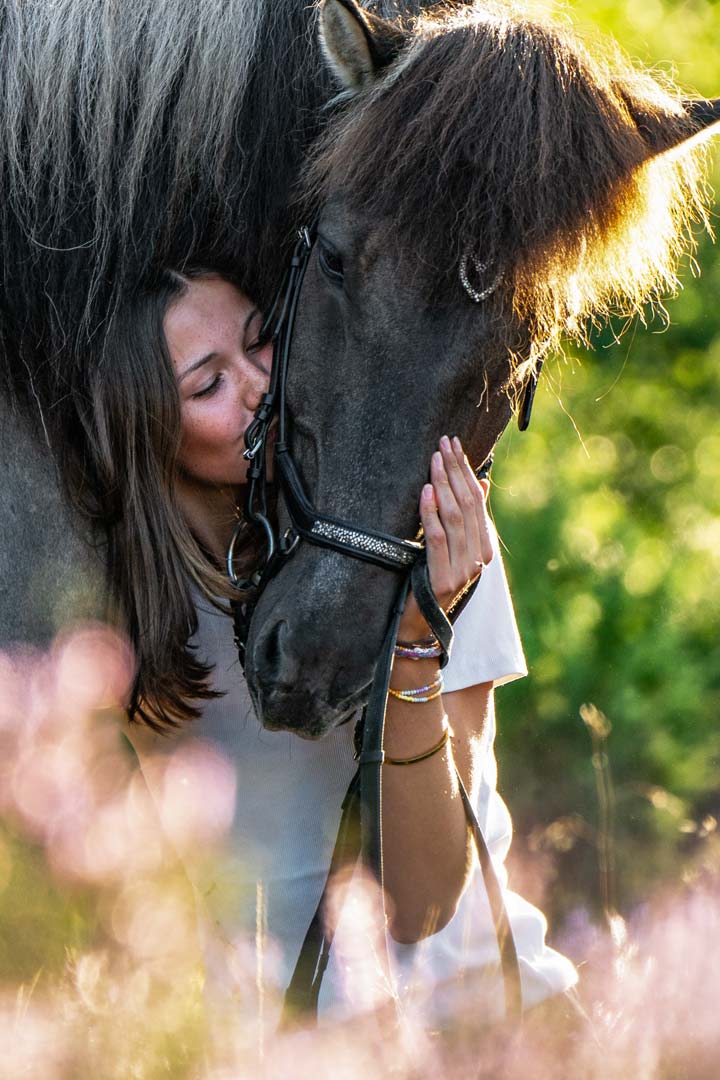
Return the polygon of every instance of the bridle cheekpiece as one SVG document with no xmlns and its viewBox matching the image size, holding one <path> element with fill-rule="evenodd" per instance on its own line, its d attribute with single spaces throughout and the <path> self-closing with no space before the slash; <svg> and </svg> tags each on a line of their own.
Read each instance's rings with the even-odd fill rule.
<svg viewBox="0 0 720 1080">
<path fill-rule="evenodd" d="M 243 523 L 239 523 L 231 539 L 227 555 L 227 571 L 231 581 L 239 589 L 259 590 L 277 570 L 279 562 L 293 552 L 301 539 L 392 570 L 404 571 L 410 568 L 424 550 L 422 544 L 358 526 L 318 512 L 307 496 L 289 446 L 286 389 L 292 339 L 300 292 L 316 237 L 316 225 L 300 229 L 283 284 L 260 331 L 257 348 L 271 341 L 274 345 L 272 372 L 268 391 L 262 398 L 252 422 L 245 433 L 245 457 L 250 463 L 247 475 L 248 484 L 244 519 L 263 530 L 267 545 L 265 562 L 260 571 L 248 582 L 239 581 L 234 569 L 234 551 Z M 272 424 L 277 420 L 277 438 L 274 449 L 276 481 L 282 492 L 291 523 L 290 527 L 281 538 L 269 516 L 267 494 L 267 441 Z"/>
</svg>

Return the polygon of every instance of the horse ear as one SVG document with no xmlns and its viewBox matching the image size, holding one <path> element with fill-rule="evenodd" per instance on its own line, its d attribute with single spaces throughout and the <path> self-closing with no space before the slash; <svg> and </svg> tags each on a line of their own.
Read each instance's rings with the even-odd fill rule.
<svg viewBox="0 0 720 1080">
<path fill-rule="evenodd" d="M 698 128 L 698 132 L 706 133 L 708 136 L 720 134 L 720 98 L 707 100 L 701 99 L 686 100 L 683 104 L 686 112 L 695 122 Z"/>
<path fill-rule="evenodd" d="M 623 94 L 626 105 L 648 147 L 650 158 L 673 149 L 720 133 L 720 100 L 692 99 L 685 100 L 677 113 L 670 114 L 662 110 L 649 107 L 646 102 L 635 99 L 630 94 Z"/>
<path fill-rule="evenodd" d="M 320 12 L 319 26 L 320 44 L 328 64 L 335 75 L 347 90 L 357 92 L 371 84 L 379 72 L 396 58 L 406 40 L 405 33 L 397 26 L 363 9 L 353 0 L 324 0 Z"/>
</svg>

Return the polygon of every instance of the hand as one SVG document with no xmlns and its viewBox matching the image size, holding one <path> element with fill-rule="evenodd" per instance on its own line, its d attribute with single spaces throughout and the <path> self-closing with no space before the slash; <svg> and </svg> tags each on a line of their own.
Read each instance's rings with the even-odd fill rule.
<svg viewBox="0 0 720 1080">
<path fill-rule="evenodd" d="M 486 503 L 489 481 L 477 479 L 464 453 L 459 439 L 449 440 L 445 435 L 440 442 L 440 449 L 432 456 L 430 472 L 431 483 L 424 486 L 420 501 L 420 516 L 425 536 L 430 582 L 440 605 L 447 610 L 457 595 L 479 576 L 483 566 L 491 561 L 493 553 Z M 430 631 L 411 592 L 408 597 L 398 634 L 400 640 L 413 641 L 429 636 Z"/>
</svg>

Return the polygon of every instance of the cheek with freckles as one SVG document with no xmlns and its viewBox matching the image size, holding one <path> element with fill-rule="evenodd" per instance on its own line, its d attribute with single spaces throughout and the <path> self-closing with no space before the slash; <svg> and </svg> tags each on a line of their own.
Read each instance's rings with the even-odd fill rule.
<svg viewBox="0 0 720 1080">
<path fill-rule="evenodd" d="M 190 401 L 182 404 L 182 430 L 181 445 L 178 462 L 187 475 L 201 482 L 219 484 L 239 484 L 244 482 L 247 470 L 247 463 L 243 458 L 244 445 L 242 424 L 237 407 L 214 405 L 204 402 Z"/>
</svg>

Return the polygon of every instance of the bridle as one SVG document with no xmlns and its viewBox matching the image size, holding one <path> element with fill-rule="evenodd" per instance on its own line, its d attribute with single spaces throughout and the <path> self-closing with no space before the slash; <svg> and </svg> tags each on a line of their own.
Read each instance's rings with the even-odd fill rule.
<svg viewBox="0 0 720 1080">
<path fill-rule="evenodd" d="M 301 227 L 282 285 L 260 330 L 255 348 L 274 342 L 273 361 L 268 392 L 262 396 L 253 420 L 245 432 L 245 459 L 249 461 L 244 517 L 233 533 L 227 552 L 227 574 L 240 592 L 253 592 L 262 588 L 278 569 L 278 563 L 292 554 L 301 539 L 392 570 L 410 569 L 424 549 L 421 543 L 358 527 L 317 511 L 306 495 L 289 447 L 286 389 L 294 325 L 303 281 L 317 235 L 317 225 Z M 245 521 L 261 529 L 267 545 L 265 563 L 252 579 L 242 582 L 234 571 L 235 547 Z M 269 432 L 275 417 L 277 421 L 277 439 L 274 451 L 274 464 L 292 524 L 281 538 L 270 518 L 267 499 L 266 453 Z M 528 428 L 542 362 L 540 360 L 526 385 L 518 417 L 518 427 L 522 432 Z M 487 476 L 492 464 L 491 455 L 476 472 L 479 477 Z"/>
<path fill-rule="evenodd" d="M 288 444 L 288 423 L 286 399 L 286 386 L 293 332 L 301 288 L 316 236 L 316 225 L 300 229 L 283 284 L 260 331 L 256 348 L 270 341 L 274 343 L 273 362 L 268 392 L 262 397 L 253 419 L 245 434 L 246 449 L 244 455 L 249 462 L 244 519 L 263 531 L 267 544 L 266 561 L 255 580 L 243 583 L 238 580 L 233 567 L 234 550 L 240 526 L 236 530 L 227 549 L 227 570 L 231 580 L 238 588 L 260 589 L 278 569 L 277 563 L 292 554 L 301 539 L 392 570 L 409 570 L 423 550 L 422 544 L 372 530 L 359 528 L 317 511 L 306 495 Z M 274 450 L 276 481 L 282 491 L 292 524 L 283 537 L 279 538 L 268 513 L 266 463 L 267 440 L 271 425 L 277 417 L 277 438 Z"/>
<path fill-rule="evenodd" d="M 239 595 L 234 607 L 236 641 L 243 666 L 250 621 L 261 591 L 303 540 L 399 573 L 400 583 L 365 711 L 356 731 L 357 770 L 343 803 L 341 822 L 325 889 L 307 933 L 285 997 L 284 1018 L 288 1023 L 300 1014 L 316 1013 L 321 980 L 329 959 L 333 930 L 322 917 L 329 885 L 341 867 L 353 866 L 359 856 L 378 882 L 382 893 L 381 768 L 384 760 L 383 741 L 384 717 L 395 642 L 409 587 L 442 649 L 441 668 L 448 662 L 453 636 L 452 623 L 468 601 L 474 587 L 466 591 L 448 614 L 440 607 L 431 588 L 422 541 L 404 539 L 351 524 L 319 512 L 307 496 L 289 446 L 286 389 L 293 333 L 302 285 L 317 235 L 317 225 L 301 228 L 284 279 L 258 337 L 257 348 L 272 341 L 274 346 L 270 383 L 245 434 L 245 457 L 249 462 L 244 520 L 234 531 L 227 551 L 227 572 Z M 517 954 L 501 891 L 482 832 L 466 790 L 458 772 L 457 783 L 480 862 L 497 937 L 504 982 L 507 1016 L 519 1018 L 523 1007 Z M 249 580 L 239 580 L 234 567 L 236 543 L 247 521 L 265 535 L 266 560 Z M 291 524 L 281 538 L 269 512 L 266 464 L 269 431 L 276 420 L 277 434 L 274 452 L 275 483 L 281 492 Z M 519 417 L 521 431 L 528 427 L 537 377 L 527 386 Z M 488 475 L 491 458 L 478 471 L 478 476 Z"/>
</svg>

